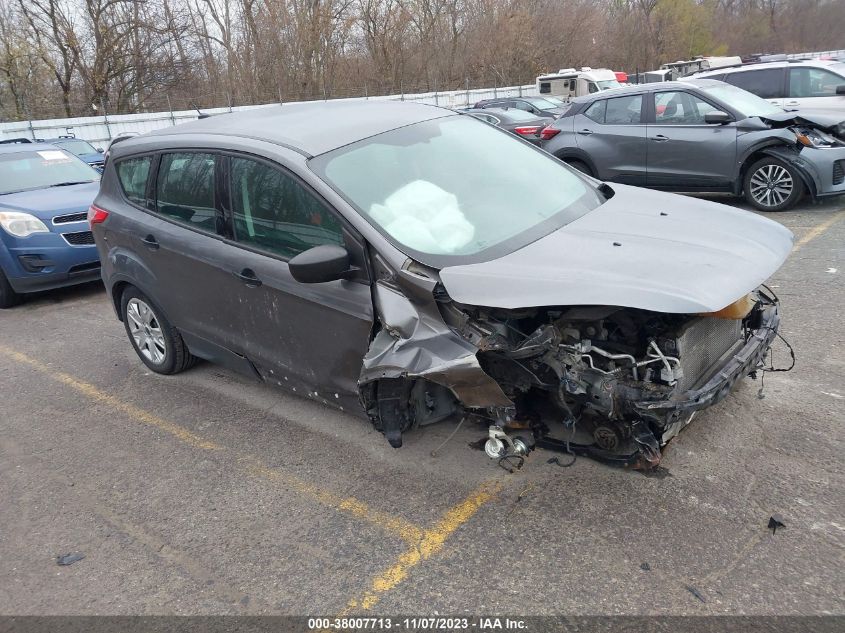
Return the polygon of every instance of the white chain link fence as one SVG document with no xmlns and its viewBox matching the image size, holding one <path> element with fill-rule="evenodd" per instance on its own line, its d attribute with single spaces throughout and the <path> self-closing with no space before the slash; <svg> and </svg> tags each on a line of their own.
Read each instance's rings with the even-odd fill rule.
<svg viewBox="0 0 845 633">
<path fill-rule="evenodd" d="M 47 139 L 70 134 L 94 144 L 104 145 L 117 135 L 124 132 L 142 133 L 196 119 L 198 115 L 198 110 L 185 110 L 148 113 L 112 115 L 58 119 L 6 122 L 0 124 L 0 140 L 19 138 L 36 139 Z M 449 108 L 465 107 L 483 99 L 502 97 L 537 96 L 536 85 L 531 85 L 409 94 L 351 98 L 346 100 L 358 101 L 365 100 L 400 100 L 431 104 Z M 279 103 L 202 109 L 204 114 L 213 114 L 267 107 L 280 107 Z"/>
</svg>

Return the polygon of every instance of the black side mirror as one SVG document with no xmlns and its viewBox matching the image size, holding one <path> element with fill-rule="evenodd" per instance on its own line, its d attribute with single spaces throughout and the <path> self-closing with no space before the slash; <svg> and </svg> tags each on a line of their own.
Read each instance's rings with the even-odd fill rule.
<svg viewBox="0 0 845 633">
<path fill-rule="evenodd" d="M 346 249 L 341 246 L 333 245 L 320 245 L 307 250 L 290 259 L 288 263 L 290 272 L 294 279 L 301 283 L 322 283 L 345 278 L 350 271 L 349 255 Z"/>
<path fill-rule="evenodd" d="M 836 94 L 839 95 L 845 95 L 845 84 L 841 85 L 838 85 L 836 89 Z"/>
<path fill-rule="evenodd" d="M 721 111 L 712 111 L 705 114 L 705 124 L 718 124 L 723 125 L 732 122 L 733 119 L 731 115 L 725 112 Z"/>
</svg>

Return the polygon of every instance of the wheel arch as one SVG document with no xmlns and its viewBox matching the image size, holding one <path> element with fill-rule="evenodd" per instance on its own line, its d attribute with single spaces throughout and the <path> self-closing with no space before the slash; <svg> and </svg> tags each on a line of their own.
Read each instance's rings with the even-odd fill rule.
<svg viewBox="0 0 845 633">
<path fill-rule="evenodd" d="M 765 157 L 772 157 L 787 163 L 797 171 L 801 178 L 808 193 L 815 199 L 817 188 L 817 184 L 814 177 L 796 160 L 800 156 L 800 152 L 796 151 L 794 147 L 781 141 L 772 140 L 749 149 L 743 155 L 740 161 L 740 167 L 738 175 L 734 183 L 734 193 L 741 196 L 744 192 L 744 182 L 747 171 L 757 161 Z"/>
<path fill-rule="evenodd" d="M 591 171 L 590 175 L 596 178 L 599 178 L 598 170 L 595 164 L 588 154 L 582 150 L 575 148 L 566 147 L 556 151 L 553 155 L 560 160 L 567 163 L 572 160 L 577 160 L 586 164 Z"/>
</svg>

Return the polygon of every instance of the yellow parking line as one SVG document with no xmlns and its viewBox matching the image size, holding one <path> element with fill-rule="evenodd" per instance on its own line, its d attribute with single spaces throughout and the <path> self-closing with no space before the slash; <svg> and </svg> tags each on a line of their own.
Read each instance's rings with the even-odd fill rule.
<svg viewBox="0 0 845 633">
<path fill-rule="evenodd" d="M 494 498 L 501 488 L 501 483 L 494 481 L 483 484 L 459 504 L 448 510 L 440 521 L 432 528 L 425 531 L 419 541 L 413 544 L 399 556 L 396 561 L 374 578 L 369 589 L 359 598 L 350 600 L 340 618 L 356 609 L 367 610 L 375 606 L 380 600 L 382 595 L 396 587 L 406 579 L 413 568 L 440 551 L 449 537 L 470 519 L 485 504 Z"/>
<path fill-rule="evenodd" d="M 292 474 L 268 467 L 252 456 L 236 454 L 240 469 L 249 475 L 281 484 L 301 495 L 337 511 L 367 522 L 396 535 L 410 543 L 417 544 L 424 540 L 425 530 L 403 519 L 373 509 L 363 502 L 351 497 L 342 496 L 303 480 Z M 134 420 L 153 427 L 170 434 L 191 447 L 206 450 L 227 450 L 224 446 L 197 435 L 187 429 L 101 391 L 92 384 L 82 381 L 67 373 L 55 370 L 38 360 L 0 344 L 0 354 L 33 368 L 55 380 L 70 387 L 97 402 L 111 407 L 125 414 Z"/>
<path fill-rule="evenodd" d="M 270 468 L 250 457 L 244 457 L 240 460 L 245 470 L 254 476 L 283 484 L 301 494 L 312 498 L 323 504 L 358 518 L 377 525 L 388 531 L 398 535 L 409 543 L 418 543 L 422 538 L 424 533 L 423 529 L 401 518 L 374 510 L 355 498 L 340 496 L 283 472 Z"/>
<path fill-rule="evenodd" d="M 821 235 L 829 229 L 836 223 L 845 216 L 845 208 L 832 216 L 827 220 L 816 226 L 805 234 L 803 237 L 796 242 L 792 250 L 793 254 L 798 251 L 808 243 Z"/>
<path fill-rule="evenodd" d="M 99 403 L 110 406 L 124 413 L 138 422 L 155 427 L 174 436 L 181 441 L 193 447 L 208 450 L 220 450 L 224 447 L 199 436 L 184 428 L 101 391 L 89 383 L 80 380 L 69 374 L 54 370 L 45 364 L 33 358 L 4 346 L 0 345 L 0 353 L 18 362 L 29 366 L 72 388 Z"/>
</svg>

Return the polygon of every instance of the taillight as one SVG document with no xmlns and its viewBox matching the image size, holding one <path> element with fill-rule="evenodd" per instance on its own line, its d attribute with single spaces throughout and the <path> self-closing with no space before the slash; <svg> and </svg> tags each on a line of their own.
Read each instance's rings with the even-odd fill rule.
<svg viewBox="0 0 845 633">
<path fill-rule="evenodd" d="M 88 208 L 87 219 L 91 226 L 104 222 L 109 216 L 109 212 L 93 204 Z"/>
<path fill-rule="evenodd" d="M 560 132 L 560 130 L 550 126 L 543 129 L 540 136 L 542 140 L 548 140 L 552 138 Z"/>
<path fill-rule="evenodd" d="M 539 126 L 522 126 L 514 128 L 514 132 L 520 135 L 530 136 L 531 135 L 536 135 L 540 128 Z"/>
</svg>

